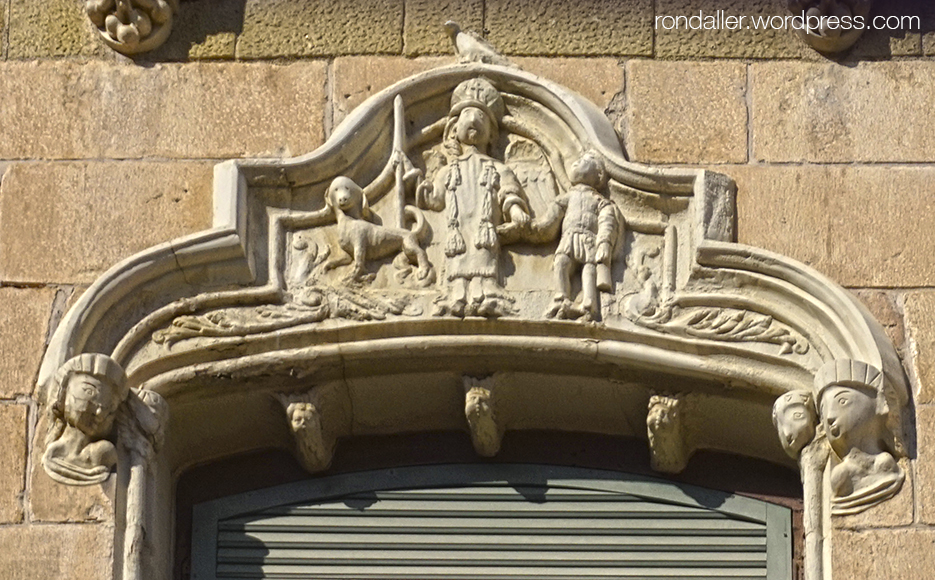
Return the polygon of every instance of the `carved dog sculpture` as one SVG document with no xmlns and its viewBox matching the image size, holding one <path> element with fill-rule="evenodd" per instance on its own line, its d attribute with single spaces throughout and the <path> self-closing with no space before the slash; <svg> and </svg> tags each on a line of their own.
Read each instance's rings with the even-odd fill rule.
<svg viewBox="0 0 935 580">
<path fill-rule="evenodd" d="M 375 223 L 362 188 L 349 178 L 340 175 L 332 181 L 326 193 L 325 203 L 334 213 L 337 222 L 339 245 L 346 255 L 337 256 L 325 264 L 326 270 L 353 263 L 350 278 L 357 281 L 366 280 L 373 277 L 365 273 L 366 261 L 384 258 L 395 253 L 405 256 L 406 261 L 401 263 L 397 259 L 396 266 L 404 270 L 412 263 L 418 265 L 415 276 L 420 285 L 427 285 L 434 282 L 434 271 L 420 242 L 424 240 L 427 230 L 426 222 L 420 210 L 411 206 L 406 206 L 405 211 L 415 222 L 412 230 L 385 226 Z"/>
</svg>

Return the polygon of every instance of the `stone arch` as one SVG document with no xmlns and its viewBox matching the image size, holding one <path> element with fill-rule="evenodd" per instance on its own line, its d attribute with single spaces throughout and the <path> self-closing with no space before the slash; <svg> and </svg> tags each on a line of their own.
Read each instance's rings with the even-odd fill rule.
<svg viewBox="0 0 935 580">
<path fill-rule="evenodd" d="M 822 512 L 836 505 L 864 509 L 895 494 L 901 483 L 909 392 L 895 350 L 871 315 L 841 287 L 800 263 L 766 251 L 733 243 L 735 186 L 729 178 L 711 171 L 650 168 L 626 161 L 610 123 L 590 102 L 558 85 L 510 66 L 465 62 L 416 75 L 375 95 L 349 116 L 319 150 L 291 160 L 231 160 L 215 167 L 214 229 L 156 246 L 116 265 L 99 279 L 67 314 L 52 340 L 40 370 L 39 387 L 49 413 L 63 415 L 56 401 L 71 387 L 58 371 L 77 355 L 99 352 L 126 369 L 130 391 L 116 419 L 119 539 L 123 580 L 139 578 L 146 561 L 167 549 L 170 526 L 143 501 L 150 494 L 170 503 L 172 478 L 188 465 L 259 446 L 295 447 L 309 470 L 326 469 L 336 439 L 350 435 L 438 429 L 468 429 L 480 455 L 496 454 L 504 430 L 538 428 L 647 437 L 659 471 L 679 471 L 698 447 L 790 463 L 773 431 L 772 405 L 789 392 L 803 393 L 800 404 L 812 410 L 805 441 L 786 440 L 786 451 L 801 461 L 805 485 L 810 576 L 821 578 Z M 444 238 L 465 224 L 452 208 L 467 195 L 503 205 L 477 214 L 479 227 L 494 227 L 493 274 L 461 276 L 491 282 L 474 310 L 457 308 L 455 262 Z M 831 385 L 861 394 L 876 408 L 869 441 L 831 449 L 819 422 L 816 404 Z M 468 106 L 484 112 L 500 138 L 485 151 L 448 155 L 442 141 Z M 589 308 L 579 280 L 553 298 L 553 253 L 606 269 L 597 304 Z M 572 203 L 596 225 L 591 234 L 611 247 L 607 256 L 596 260 L 556 239 Z M 558 201 L 583 180 L 572 176 L 574 162 L 590 150 L 603 162 L 609 181 L 591 187 L 604 201 Z M 325 202 L 329 187 L 339 175 L 355 181 L 367 206 L 344 233 L 334 206 Z M 845 475 L 845 449 L 889 459 L 880 472 Z M 826 498 L 818 484 L 828 468 L 854 487 Z M 397 245 L 389 252 L 368 249 L 330 266 L 339 253 L 358 251 L 356 235 L 375 235 L 367 243 Z M 307 415 L 290 440 L 287 421 L 297 410 Z M 479 182 L 467 182 L 472 160 L 489 172 Z M 71 425 L 90 442 L 108 438 Z M 520 206 L 531 226 L 509 213 Z"/>
</svg>

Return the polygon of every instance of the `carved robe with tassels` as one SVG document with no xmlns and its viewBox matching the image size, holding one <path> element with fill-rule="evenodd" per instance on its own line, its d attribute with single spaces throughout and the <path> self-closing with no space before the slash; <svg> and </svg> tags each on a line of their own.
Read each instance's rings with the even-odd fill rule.
<svg viewBox="0 0 935 580">
<path fill-rule="evenodd" d="M 528 213 L 528 206 L 520 184 L 514 173 L 504 164 L 484 154 L 472 152 L 453 159 L 436 173 L 432 194 L 420 203 L 429 209 L 446 212 L 447 224 L 447 236 L 445 240 L 446 266 L 446 278 L 450 280 L 461 278 L 469 279 L 479 277 L 499 279 L 500 242 L 495 228 L 507 221 L 511 207 L 518 204 Z"/>
</svg>

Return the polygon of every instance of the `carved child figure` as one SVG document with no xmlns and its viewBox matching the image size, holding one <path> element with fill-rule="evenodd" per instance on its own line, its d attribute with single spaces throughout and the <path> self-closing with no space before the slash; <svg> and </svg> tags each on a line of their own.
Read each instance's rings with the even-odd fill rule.
<svg viewBox="0 0 935 580">
<path fill-rule="evenodd" d="M 834 494 L 832 505 L 833 513 L 840 514 L 856 513 L 898 493 L 905 476 L 893 455 L 895 451 L 895 427 L 898 423 L 897 410 L 888 399 L 884 378 L 881 372 L 870 365 L 857 361 L 834 361 L 822 368 L 816 377 L 821 420 L 832 450 L 839 461 L 831 470 L 831 483 Z"/>
<path fill-rule="evenodd" d="M 67 361 L 58 372 L 53 401 L 49 408 L 50 426 L 46 441 L 46 450 L 42 458 L 42 463 L 47 473 L 56 481 L 73 485 L 88 485 L 105 481 L 118 460 L 114 444 L 107 439 L 112 431 L 118 408 L 128 394 L 126 376 L 122 368 L 111 358 L 101 354 L 82 354 Z"/>
<path fill-rule="evenodd" d="M 552 305 L 546 313 L 547 317 L 597 319 L 600 309 L 598 290 L 611 291 L 610 269 L 613 250 L 618 232 L 617 210 L 605 192 L 607 176 L 603 160 L 597 153 L 588 151 L 573 164 L 569 176 L 574 185 L 567 193 L 557 198 L 547 214 L 532 226 L 546 239 L 554 239 L 558 232 L 560 219 L 561 238 L 553 262 L 555 293 Z M 572 276 L 579 265 L 581 269 L 582 300 L 579 308 L 573 305 Z"/>
</svg>

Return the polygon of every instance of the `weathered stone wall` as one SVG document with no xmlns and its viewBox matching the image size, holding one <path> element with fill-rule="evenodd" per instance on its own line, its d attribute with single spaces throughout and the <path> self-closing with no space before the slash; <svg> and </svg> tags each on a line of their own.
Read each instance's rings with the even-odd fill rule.
<svg viewBox="0 0 935 580">
<path fill-rule="evenodd" d="M 0 0 L 0 373 L 0 578 L 111 578 L 113 518 L 106 490 L 57 486 L 37 466 L 44 432 L 33 388 L 44 346 L 65 310 L 96 277 L 118 261 L 146 247 L 211 226 L 211 165 L 228 157 L 295 156 L 318 147 L 347 113 L 372 93 L 406 76 L 451 60 L 441 22 L 451 17 L 467 28 L 486 29 L 488 38 L 520 66 L 571 87 L 607 109 L 632 160 L 646 163 L 713 167 L 738 181 L 738 241 L 770 249 L 808 263 L 855 292 L 886 327 L 901 354 L 914 391 L 917 430 L 907 484 L 896 499 L 860 516 L 839 520 L 835 538 L 835 578 L 921 578 L 935 576 L 935 233 L 935 12 L 926 1 L 878 0 L 877 13 L 922 16 L 922 32 L 868 32 L 841 63 L 820 57 L 789 31 L 654 31 L 653 16 L 721 9 L 746 15 L 781 13 L 786 0 L 351 0 L 184 0 L 168 44 L 135 60 L 117 55 L 99 40 L 77 0 Z"/>
</svg>

